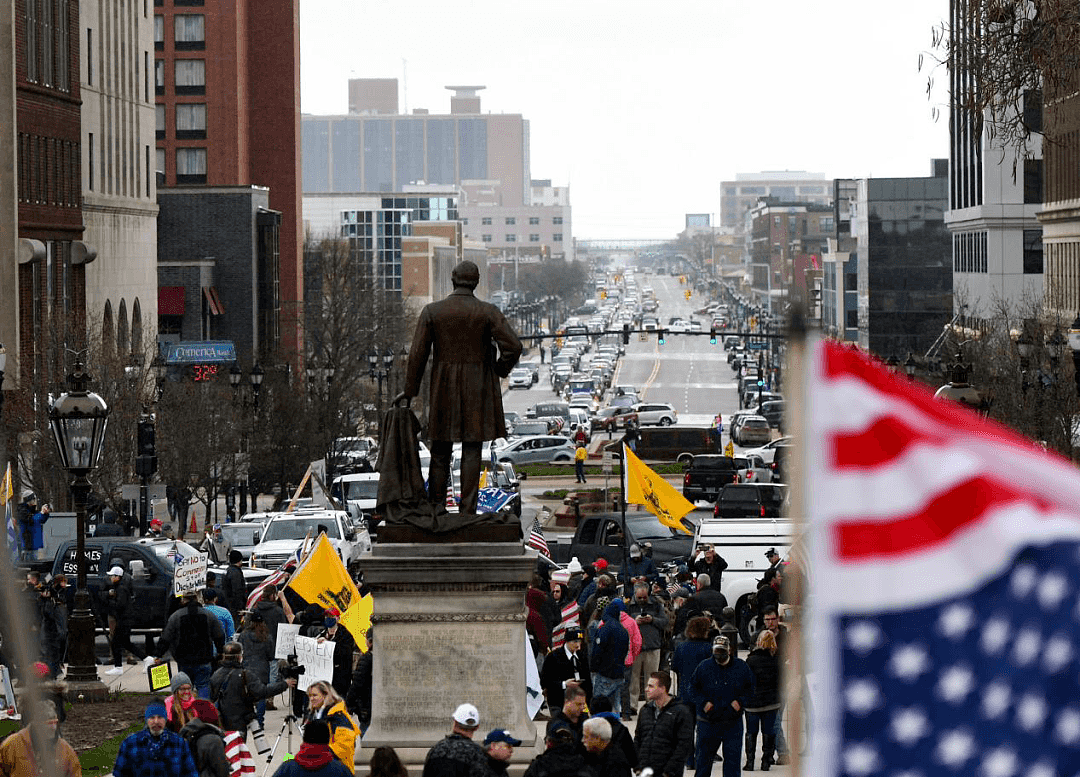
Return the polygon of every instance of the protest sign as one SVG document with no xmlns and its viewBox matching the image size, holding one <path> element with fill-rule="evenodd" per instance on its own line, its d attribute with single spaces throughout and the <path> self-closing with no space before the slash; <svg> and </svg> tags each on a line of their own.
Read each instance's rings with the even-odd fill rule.
<svg viewBox="0 0 1080 777">
<path fill-rule="evenodd" d="M 314 683 L 321 680 L 330 683 L 333 675 L 333 657 L 336 644 L 328 639 L 320 643 L 316 638 L 297 636 L 295 640 L 295 651 L 298 663 L 305 668 L 305 672 L 298 677 L 297 690 L 306 692 L 307 688 Z"/>
<path fill-rule="evenodd" d="M 275 645 L 275 659 L 285 659 L 289 656 L 295 653 L 295 642 L 299 632 L 300 624 L 294 624 L 280 623 L 277 628 L 277 633 Z"/>
<path fill-rule="evenodd" d="M 155 664 L 147 667 L 147 671 L 149 687 L 152 692 L 159 692 L 170 688 L 171 682 L 171 665 L 169 661 L 159 664 Z"/>
<path fill-rule="evenodd" d="M 208 555 L 201 553 L 190 556 L 183 556 L 178 552 L 174 558 L 174 595 L 178 597 L 189 591 L 196 591 L 205 587 L 207 573 Z"/>
</svg>

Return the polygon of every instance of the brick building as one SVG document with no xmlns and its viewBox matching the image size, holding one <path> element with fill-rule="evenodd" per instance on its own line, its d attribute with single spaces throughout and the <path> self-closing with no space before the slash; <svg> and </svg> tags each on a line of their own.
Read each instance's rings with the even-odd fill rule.
<svg viewBox="0 0 1080 777">
<path fill-rule="evenodd" d="M 265 187 L 270 191 L 267 209 L 280 213 L 278 278 L 280 306 L 295 310 L 303 300 L 300 164 L 299 1 L 290 0 L 155 0 L 154 32 L 157 152 L 155 168 L 164 187 Z M 258 359 L 279 348 L 286 353 L 298 353 L 302 337 L 302 316 L 296 315 L 280 331 L 280 343 L 257 336 L 252 343 L 261 352 L 249 355 L 240 350 L 241 360 Z M 174 261 L 167 248 L 159 245 L 159 261 Z M 253 331 L 271 332 L 273 327 L 252 320 Z"/>
</svg>

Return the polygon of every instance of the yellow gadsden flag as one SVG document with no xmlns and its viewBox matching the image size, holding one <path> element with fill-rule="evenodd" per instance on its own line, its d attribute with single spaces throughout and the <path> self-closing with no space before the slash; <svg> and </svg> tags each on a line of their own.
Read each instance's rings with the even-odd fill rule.
<svg viewBox="0 0 1080 777">
<path fill-rule="evenodd" d="M 626 503 L 645 505 L 664 525 L 691 534 L 680 519 L 694 509 L 694 505 L 683 497 L 680 493 L 663 478 L 646 466 L 625 444 L 623 449 L 626 466 Z"/>
<path fill-rule="evenodd" d="M 5 474 L 0 484 L 0 504 L 5 504 L 13 497 L 13 490 L 11 466 L 9 462 L 7 466 Z"/>
<path fill-rule="evenodd" d="M 372 596 L 368 595 L 362 598 L 337 553 L 325 534 L 321 534 L 314 547 L 296 569 L 288 585 L 293 590 L 307 602 L 320 605 L 325 609 L 336 608 L 341 614 L 339 619 L 342 626 L 346 628 L 354 638 L 359 649 L 365 653 L 367 649 L 366 633 L 370 627 L 373 608 Z"/>
</svg>

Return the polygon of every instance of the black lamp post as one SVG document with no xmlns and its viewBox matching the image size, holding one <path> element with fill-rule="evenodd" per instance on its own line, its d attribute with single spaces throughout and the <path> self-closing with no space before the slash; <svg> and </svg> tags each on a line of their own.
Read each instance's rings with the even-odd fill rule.
<svg viewBox="0 0 1080 777">
<path fill-rule="evenodd" d="M 383 381 L 389 378 L 395 357 L 395 352 L 391 347 L 387 347 L 384 353 L 380 355 L 377 349 L 373 348 L 367 355 L 369 366 L 369 375 L 372 381 L 377 381 L 377 412 L 381 423 L 383 409 L 382 402 Z"/>
<path fill-rule="evenodd" d="M 981 393 L 968 382 L 971 370 L 971 366 L 963 362 L 962 351 L 958 351 L 954 362 L 951 366 L 949 382 L 938 389 L 933 396 L 937 399 L 947 399 L 964 405 L 985 415 L 989 408 Z"/>
<path fill-rule="evenodd" d="M 99 464 L 110 409 L 99 395 L 87 390 L 90 378 L 78 361 L 73 372 L 68 378 L 69 390 L 55 400 L 49 411 L 50 422 L 62 465 L 74 478 L 70 486 L 76 510 L 77 532 L 77 584 L 73 613 L 69 621 L 68 657 L 69 665 L 67 680 L 73 691 L 73 698 L 95 701 L 104 700 L 107 690 L 98 678 L 94 653 L 95 621 L 90 608 L 90 595 L 87 589 L 87 561 L 85 553 L 86 505 L 91 486 L 86 476 Z"/>
<path fill-rule="evenodd" d="M 903 363 L 903 370 L 909 379 L 914 379 L 915 374 L 917 367 L 917 363 L 912 353 L 910 351 L 907 358 Z"/>
<path fill-rule="evenodd" d="M 6 367 L 7 352 L 5 347 L 0 342 L 0 416 L 2 416 L 2 412 L 4 399 L 3 384 Z"/>
<path fill-rule="evenodd" d="M 252 367 L 249 377 L 253 392 L 253 400 L 255 408 L 258 408 L 262 382 L 264 378 L 264 369 L 256 362 Z"/>
<path fill-rule="evenodd" d="M 156 394 L 157 401 L 160 402 L 164 391 L 164 386 L 168 368 L 159 352 L 151 362 L 151 370 L 155 380 Z"/>
</svg>

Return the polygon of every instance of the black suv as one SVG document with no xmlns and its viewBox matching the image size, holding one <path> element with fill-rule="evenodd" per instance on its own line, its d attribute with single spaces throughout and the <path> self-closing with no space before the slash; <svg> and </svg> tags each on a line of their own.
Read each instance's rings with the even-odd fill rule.
<svg viewBox="0 0 1080 777">
<path fill-rule="evenodd" d="M 787 498 L 787 486 L 774 483 L 747 483 L 745 484 L 728 484 L 721 490 L 714 509 L 714 518 L 780 518 Z"/>
<path fill-rule="evenodd" d="M 735 458 L 722 455 L 706 454 L 694 456 L 684 473 L 682 494 L 689 501 L 704 500 L 715 502 L 722 488 L 735 482 L 736 473 L 747 465 L 746 458 Z"/>
</svg>

